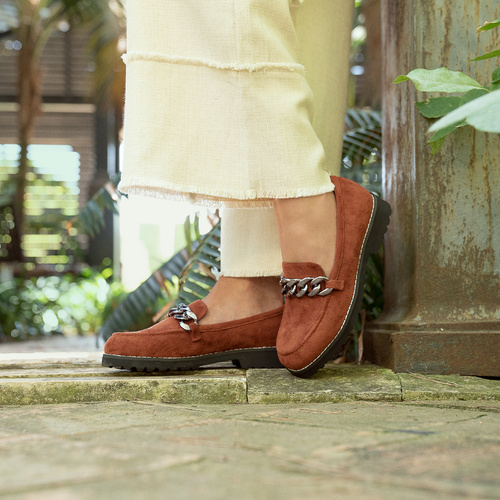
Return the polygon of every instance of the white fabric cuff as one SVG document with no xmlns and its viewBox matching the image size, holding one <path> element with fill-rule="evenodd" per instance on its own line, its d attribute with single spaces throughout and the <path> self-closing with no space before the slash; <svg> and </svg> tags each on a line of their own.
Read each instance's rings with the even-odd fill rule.
<svg viewBox="0 0 500 500">
<path fill-rule="evenodd" d="M 273 208 L 222 208 L 221 213 L 222 226 L 221 231 L 221 274 L 230 277 L 249 277 L 280 276 L 282 272 L 282 261 L 278 233 Z"/>
</svg>

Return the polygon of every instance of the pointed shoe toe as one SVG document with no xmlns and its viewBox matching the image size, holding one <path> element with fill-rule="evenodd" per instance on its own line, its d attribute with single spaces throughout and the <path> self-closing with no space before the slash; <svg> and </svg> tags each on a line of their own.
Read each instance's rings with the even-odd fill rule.
<svg viewBox="0 0 500 500">
<path fill-rule="evenodd" d="M 391 211 L 390 205 L 356 183 L 345 178 L 331 177 L 335 186 L 337 238 L 335 250 L 335 260 L 332 272 L 327 277 L 321 266 L 313 262 L 291 263 L 283 263 L 282 291 L 286 297 L 283 317 L 277 339 L 277 349 L 280 361 L 292 374 L 301 377 L 308 377 L 313 375 L 329 361 L 337 356 L 347 341 L 349 334 L 354 327 L 362 303 L 367 261 L 371 253 L 376 253 L 380 247 L 389 222 Z"/>
<path fill-rule="evenodd" d="M 103 366 L 136 371 L 164 371 L 197 369 L 201 366 L 224 361 L 231 361 L 237 366 L 244 368 L 273 368 L 282 367 L 276 352 L 276 339 L 283 312 L 283 307 L 264 313 L 243 319 L 216 324 L 203 325 L 198 323 L 208 311 L 204 301 L 196 301 L 189 306 L 181 305 L 170 312 L 168 318 L 147 329 L 136 332 L 122 332 L 114 333 L 105 344 L 102 362 Z"/>
</svg>

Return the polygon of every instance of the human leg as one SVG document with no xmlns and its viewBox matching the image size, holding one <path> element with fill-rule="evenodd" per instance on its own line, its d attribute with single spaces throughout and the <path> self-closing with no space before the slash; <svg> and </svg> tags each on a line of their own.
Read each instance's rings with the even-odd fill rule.
<svg viewBox="0 0 500 500">
<path fill-rule="evenodd" d="M 347 94 L 350 36 L 354 2 L 342 0 L 291 0 L 291 13 L 298 39 L 298 60 L 306 69 L 307 80 L 314 96 L 314 113 L 312 123 L 314 129 L 324 148 L 325 154 L 324 168 L 333 175 L 339 175 L 341 160 L 342 141 Z M 330 192 L 319 196 L 310 197 L 278 198 L 273 201 L 276 216 L 283 261 L 288 262 L 298 262 L 311 260 L 320 264 L 328 274 L 333 267 L 336 229 L 335 219 L 336 215 L 335 198 Z"/>
<path fill-rule="evenodd" d="M 324 148 L 313 125 L 314 114 L 318 115 L 304 66 L 299 62 L 299 44 L 288 0 L 215 0 L 208 2 L 177 0 L 128 0 L 127 85 L 125 109 L 123 173 L 119 188 L 130 195 L 140 194 L 158 197 L 170 197 L 219 206 L 270 206 L 270 200 L 277 197 L 311 196 L 332 190 L 328 175 L 324 168 Z M 311 1 L 305 0 L 301 9 Z"/>
<path fill-rule="evenodd" d="M 290 12 L 297 40 L 296 51 L 296 61 L 304 65 L 308 84 L 314 96 L 312 126 L 324 149 L 325 158 L 322 167 L 335 175 L 339 174 L 346 102 L 348 71 L 348 59 L 353 9 L 353 2 L 328 0 L 290 0 Z M 223 244 L 228 250 L 222 254 L 222 263 L 230 259 L 228 266 L 240 276 L 244 276 L 247 259 L 253 256 L 251 276 L 259 269 L 265 275 L 277 274 L 276 265 L 279 243 L 282 259 L 286 262 L 299 262 L 311 260 L 320 264 L 328 274 L 333 267 L 336 229 L 335 218 L 335 198 L 331 192 L 319 195 L 287 198 L 275 198 L 273 202 L 277 225 L 273 227 L 266 217 L 255 215 L 246 215 L 244 210 L 230 209 L 226 211 L 228 228 L 241 227 L 239 231 L 232 229 L 223 235 Z M 265 261 L 271 258 L 275 262 L 271 273 L 266 267 Z M 268 288 L 272 290 L 272 282 L 268 282 Z M 264 249 L 259 241 L 267 244 Z M 257 221 L 249 226 L 249 220 Z M 279 241 L 275 234 L 279 230 Z"/>
<path fill-rule="evenodd" d="M 370 253 L 378 250 L 388 223 L 390 207 L 381 200 L 375 198 L 362 187 L 334 176 L 335 192 L 309 198 L 277 199 L 274 203 L 284 264 L 283 288 L 287 295 L 283 318 L 278 335 L 277 346 L 281 361 L 294 375 L 309 376 L 313 374 L 340 351 L 355 323 L 362 299 L 366 263 Z M 347 85 L 347 68 L 353 3 L 327 0 L 306 0 L 295 4 L 294 21 L 299 40 L 301 61 L 307 69 L 307 77 L 315 97 L 314 127 L 325 149 L 326 166 L 335 176 L 340 168 L 343 122 Z M 328 29 L 320 19 L 330 18 Z"/>
<path fill-rule="evenodd" d="M 198 122 L 188 113 L 188 122 L 174 125 L 172 147 L 165 156 L 167 163 L 174 159 L 174 165 L 182 165 L 195 154 L 194 166 L 209 160 L 227 168 L 220 168 L 211 188 L 204 185 L 197 170 L 192 170 L 189 183 L 183 178 L 181 184 L 163 178 L 164 170 L 153 168 L 143 177 L 128 175 L 122 186 L 134 193 L 146 191 L 156 196 L 167 195 L 180 190 L 182 196 L 204 200 L 218 199 L 238 205 L 278 198 L 274 204 L 284 259 L 289 262 L 300 262 L 305 258 L 319 263 L 322 275 L 338 261 L 334 252 L 336 236 L 336 198 L 330 193 L 334 188 L 324 167 L 339 165 L 345 95 L 346 57 L 350 27 L 347 13 L 352 12 L 352 4 L 327 0 L 293 0 L 291 13 L 286 13 L 287 0 L 272 3 L 262 0 L 235 1 L 233 25 L 240 31 L 233 46 L 237 62 L 213 63 L 198 57 L 179 58 L 166 53 L 159 58 L 131 53 L 130 61 L 140 62 L 144 70 L 151 62 L 171 64 L 176 68 L 163 75 L 170 85 L 187 75 L 194 80 L 212 75 L 211 85 L 200 85 L 204 89 L 217 88 L 216 94 L 201 95 L 199 101 L 208 104 L 222 94 L 229 103 L 211 127 L 196 131 L 188 131 L 188 125 Z M 231 317 L 222 303 L 233 299 L 248 293 L 258 296 L 265 292 L 275 298 L 270 281 L 264 278 L 225 277 L 207 300 L 214 309 L 213 317 L 205 316 L 205 326 Z M 336 66 L 332 60 L 339 84 L 326 91 L 325 81 L 330 78 L 324 69 L 329 51 L 340 40 L 336 49 L 341 54 L 343 63 Z M 184 88 L 172 103 L 164 92 L 157 95 L 159 102 L 168 101 L 176 111 L 175 116 L 183 115 L 178 108 L 188 109 Z M 237 317 L 262 308 L 267 300 L 250 301 L 245 312 L 233 308 L 231 313 Z M 330 95 L 342 96 L 334 106 L 313 105 L 312 93 L 327 102 Z M 334 35 L 318 28 L 329 22 L 328 13 L 334 16 L 340 31 Z M 301 33 L 310 33 L 310 43 L 297 44 Z M 151 106 L 150 111 L 156 118 L 161 119 L 161 106 Z M 299 60 L 299 53 L 309 75 L 310 84 L 305 79 Z M 227 108 L 237 112 L 237 127 L 231 121 Z M 266 62 L 255 62 L 256 53 L 265 54 Z M 165 161 L 156 157 L 157 163 L 169 171 Z M 129 120 L 140 132 L 141 123 Z M 287 321 L 282 331 L 287 330 L 293 322 Z M 300 329 L 294 329 L 294 337 L 300 336 Z M 135 164 L 141 156 L 131 156 Z M 202 112 L 213 109 L 207 106 L 201 108 Z M 195 73 L 185 67 L 197 67 Z M 324 146 L 317 137 L 324 137 Z M 138 87 L 141 78 L 132 86 Z M 204 310 L 200 315 L 203 324 Z M 205 118 L 214 114 L 204 113 Z M 306 315 L 298 319 L 304 322 Z"/>
<path fill-rule="evenodd" d="M 214 287 L 204 301 L 209 309 L 207 314 L 203 319 L 203 324 L 216 323 L 244 318 L 280 307 L 284 303 L 279 284 L 279 277 L 281 273 L 281 255 L 276 224 L 272 208 L 222 208 L 221 213 L 222 228 L 221 233 L 221 276 Z"/>
</svg>

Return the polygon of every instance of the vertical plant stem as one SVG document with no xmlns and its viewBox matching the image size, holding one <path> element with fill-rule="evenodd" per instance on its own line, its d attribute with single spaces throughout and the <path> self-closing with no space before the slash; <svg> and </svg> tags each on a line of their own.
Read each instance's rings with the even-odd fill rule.
<svg viewBox="0 0 500 500">
<path fill-rule="evenodd" d="M 32 139 L 36 116 L 40 115 L 41 99 L 39 58 L 34 54 L 39 35 L 40 25 L 38 14 L 35 7 L 28 2 L 22 2 L 19 13 L 20 25 L 18 31 L 18 39 L 23 44 L 18 56 L 18 141 L 21 148 L 17 175 L 17 190 L 14 205 L 14 216 L 18 234 L 21 241 L 24 235 L 26 219 L 25 206 L 25 198 L 27 182 L 26 176 L 28 172 L 28 146 Z M 24 253 L 21 247 L 19 260 L 24 261 Z"/>
</svg>

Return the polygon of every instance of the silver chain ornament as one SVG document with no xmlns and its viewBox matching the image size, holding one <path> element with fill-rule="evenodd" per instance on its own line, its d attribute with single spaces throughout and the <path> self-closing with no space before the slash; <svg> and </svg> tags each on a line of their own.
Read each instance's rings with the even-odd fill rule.
<svg viewBox="0 0 500 500">
<path fill-rule="evenodd" d="M 198 318 L 195 313 L 193 313 L 189 307 L 185 304 L 182 303 L 177 306 L 171 309 L 168 314 L 169 317 L 172 316 L 179 321 L 182 328 L 187 331 L 191 331 L 190 326 L 183 321 L 193 320 L 196 325 L 198 325 Z"/>
<path fill-rule="evenodd" d="M 308 297 L 321 296 L 327 296 L 335 290 L 332 288 L 327 288 L 321 289 L 321 284 L 329 280 L 329 278 L 324 276 L 320 276 L 318 277 L 307 277 L 300 279 L 288 279 L 281 276 L 280 282 L 282 289 L 282 294 L 286 296 L 295 296 L 299 298 L 307 294 Z"/>
</svg>

